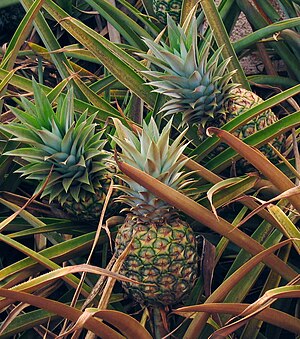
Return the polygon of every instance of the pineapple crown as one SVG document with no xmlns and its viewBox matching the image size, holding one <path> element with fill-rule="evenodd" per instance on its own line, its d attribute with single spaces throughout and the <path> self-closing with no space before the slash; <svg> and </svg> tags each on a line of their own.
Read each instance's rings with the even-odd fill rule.
<svg viewBox="0 0 300 339">
<path fill-rule="evenodd" d="M 5 153 L 5 155 L 18 156 L 28 163 L 16 171 L 29 178 L 40 181 L 36 191 L 40 191 L 51 171 L 48 183 L 41 196 L 49 196 L 50 202 L 56 198 L 62 205 L 69 197 L 76 201 L 88 194 L 94 194 L 96 188 L 101 187 L 100 179 L 106 174 L 106 165 L 111 155 L 103 149 L 105 141 L 101 140 L 102 131 L 96 131 L 97 125 L 94 121 L 96 114 L 89 116 L 87 110 L 77 119 L 75 115 L 73 89 L 69 90 L 64 99 L 59 98 L 55 112 L 48 98 L 37 83 L 33 82 L 35 104 L 22 96 L 21 101 L 23 110 L 15 107 L 9 107 L 19 121 L 0 126 L 2 130 L 10 133 L 16 137 L 13 139 L 29 146 L 19 148 Z"/>
<path fill-rule="evenodd" d="M 183 171 L 183 167 L 187 161 L 181 157 L 187 145 L 183 140 L 186 130 L 184 131 L 170 144 L 170 132 L 172 124 L 172 118 L 166 125 L 160 133 L 156 124 L 152 117 L 148 125 L 144 120 L 142 131 L 135 134 L 122 124 L 120 120 L 114 118 L 114 122 L 116 129 L 116 135 L 111 138 L 121 147 L 122 151 L 120 155 L 121 160 L 130 165 L 141 170 L 159 180 L 169 186 L 177 190 L 182 191 L 190 184 L 192 180 L 187 178 L 190 174 Z M 119 201 L 123 202 L 132 207 L 137 207 L 138 214 L 145 214 L 144 209 L 148 212 L 155 210 L 167 210 L 171 207 L 159 199 L 146 189 L 124 174 L 119 177 L 129 186 L 123 186 L 119 188 L 126 194 L 118 198 Z"/>
<path fill-rule="evenodd" d="M 227 72 L 227 66 L 230 61 L 230 58 L 221 61 L 221 54 L 222 48 L 218 48 L 210 57 L 211 45 L 211 39 L 202 40 L 198 47 L 198 40 L 197 21 L 194 15 L 184 22 L 183 27 L 176 24 L 172 18 L 168 15 L 167 22 L 167 33 L 169 44 L 163 42 L 159 43 L 153 41 L 149 39 L 143 39 L 153 54 L 138 54 L 150 61 L 155 65 L 162 69 L 162 71 L 147 71 L 146 73 L 154 77 L 155 81 L 150 82 L 149 85 L 156 87 L 155 92 L 163 94 L 172 99 L 165 103 L 161 109 L 166 115 L 182 113 L 182 125 L 186 124 L 191 125 L 196 124 L 204 126 L 209 119 L 215 119 L 218 114 L 226 114 L 225 104 L 228 99 L 232 97 L 231 90 L 239 85 L 230 82 L 234 72 Z"/>
</svg>

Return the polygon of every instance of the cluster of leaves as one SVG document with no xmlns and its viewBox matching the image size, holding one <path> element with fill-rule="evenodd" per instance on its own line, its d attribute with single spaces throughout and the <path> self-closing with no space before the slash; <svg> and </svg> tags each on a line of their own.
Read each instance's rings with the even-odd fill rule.
<svg viewBox="0 0 300 339">
<path fill-rule="evenodd" d="M 190 143 L 185 156 L 190 157 L 185 166 L 197 176 L 195 184 L 198 198 L 194 200 L 168 187 L 146 174 L 126 164 L 120 164 L 120 170 L 156 195 L 182 211 L 191 222 L 196 233 L 203 234 L 217 247 L 213 258 L 204 266 L 214 273 L 211 294 L 208 274 L 204 271 L 184 307 L 174 309 L 162 326 L 179 338 L 202 338 L 228 336 L 234 331 L 241 338 L 283 338 L 288 333 L 300 333 L 300 323 L 296 316 L 297 305 L 293 298 L 299 297 L 300 291 L 296 260 L 300 250 L 299 233 L 296 226 L 300 209 L 298 183 L 299 179 L 297 141 L 300 112 L 296 99 L 300 91 L 299 49 L 300 1 L 277 1 L 281 8 L 279 13 L 270 1 L 254 1 L 255 7 L 247 0 L 222 0 L 217 11 L 213 0 L 202 0 L 198 24 L 208 20 L 209 27 L 204 34 L 213 34 L 216 44 L 223 47 L 223 57 L 232 57 L 230 68 L 238 70 L 234 79 L 248 89 L 253 82 L 267 91 L 270 98 L 224 126 L 221 130 L 212 127 L 209 131 L 212 137 L 200 143 L 195 128 L 191 127 L 186 136 Z M 150 338 L 152 314 L 124 297 L 118 281 L 127 279 L 117 274 L 122 261 L 112 262 L 111 242 L 121 218 L 117 215 L 106 220 L 103 212 L 98 225 L 69 219 L 56 207 L 32 195 L 35 189 L 35 183 L 21 179 L 15 172 L 23 162 L 1 154 L 0 159 L 1 210 L 0 229 L 0 280 L 1 338 L 10 337 L 20 333 L 33 337 L 47 335 L 78 336 L 111 338 L 128 337 Z M 161 32 L 164 26 L 155 19 L 151 0 L 136 1 L 80 0 L 55 1 L 49 0 L 19 0 L 26 13 L 3 55 L 0 66 L 1 122 L 8 123 L 15 118 L 6 105 L 19 105 L 18 95 L 32 96 L 32 77 L 36 78 L 44 92 L 54 98 L 65 95 L 67 86 L 73 86 L 76 97 L 74 105 L 78 115 L 88 110 L 89 114 L 97 113 L 96 121 L 113 133 L 109 118 L 114 117 L 137 124 L 144 118 L 154 117 L 163 124 L 159 111 L 165 101 L 163 97 L 154 93 L 148 84 L 152 79 L 146 73 L 150 65 L 137 57 L 137 53 L 148 53 L 142 38 L 165 39 Z M 241 141 L 229 134 L 263 111 L 275 105 L 283 117 L 275 124 Z M 289 157 L 276 166 L 272 164 L 255 148 L 283 133 L 287 133 L 290 141 Z M 260 173 L 224 179 L 218 175 L 240 157 L 245 157 Z M 267 73 L 246 77 L 240 65 L 239 59 L 258 50 Z M 231 32 L 241 11 L 245 14 L 253 28 L 253 32 L 232 44 L 226 32 Z M 2 133 L 0 149 L 3 153 L 21 146 Z M 220 139 L 231 147 L 207 162 L 205 156 L 220 143 Z M 277 197 L 265 202 L 255 197 L 265 185 L 271 187 L 266 191 Z M 182 16 L 183 21 L 197 1 L 183 1 Z M 285 65 L 280 73 L 271 63 L 275 57 Z M 235 199 L 235 208 L 225 207 Z M 174 132 L 180 123 L 174 118 Z M 248 211 L 254 211 L 244 220 Z M 276 301 L 276 308 L 269 307 Z"/>
</svg>

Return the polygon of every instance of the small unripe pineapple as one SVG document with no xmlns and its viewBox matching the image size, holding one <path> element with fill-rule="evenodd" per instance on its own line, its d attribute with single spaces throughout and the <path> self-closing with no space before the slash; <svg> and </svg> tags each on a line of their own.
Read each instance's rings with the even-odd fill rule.
<svg viewBox="0 0 300 339">
<path fill-rule="evenodd" d="M 221 53 L 222 47 L 212 53 L 211 39 L 203 40 L 198 39 L 197 23 L 195 15 L 187 27 L 183 28 L 175 23 L 171 17 L 167 17 L 168 43 L 157 43 L 149 39 L 144 40 L 153 54 L 142 54 L 143 58 L 148 58 L 152 64 L 156 65 L 160 70 L 146 72 L 154 78 L 149 84 L 156 88 L 155 92 L 165 95 L 169 100 L 162 106 L 161 112 L 165 112 L 165 116 L 179 114 L 182 118 L 182 125 L 197 125 L 201 142 L 207 137 L 205 132 L 206 128 L 212 126 L 220 128 L 232 119 L 248 110 L 264 100 L 251 91 L 239 87 L 232 79 L 234 72 L 227 71 L 230 58 L 222 60 Z M 269 108 L 233 133 L 242 139 L 275 123 L 279 119 Z M 285 138 L 282 134 L 271 142 L 276 149 L 282 152 L 285 146 Z M 270 147 L 266 146 L 262 149 L 271 161 L 277 159 L 275 152 Z M 222 150 L 218 149 L 218 153 Z"/>
<path fill-rule="evenodd" d="M 112 161 L 112 154 L 104 149 L 106 141 L 102 139 L 103 132 L 94 121 L 96 114 L 88 115 L 87 111 L 77 116 L 74 110 L 74 101 L 72 88 L 63 99 L 59 99 L 56 110 L 53 109 L 49 100 L 38 84 L 34 80 L 33 84 L 34 94 L 34 104 L 25 97 L 21 97 L 23 111 L 15 107 L 9 107 L 19 121 L 1 125 L 0 128 L 15 136 L 14 140 L 21 142 L 23 146 L 5 154 L 18 157 L 26 161 L 26 165 L 20 167 L 17 171 L 27 178 L 38 181 L 37 192 L 47 183 L 42 193 L 42 197 L 48 197 L 49 202 L 56 201 L 69 213 L 75 218 L 84 219 L 98 219 L 101 213 L 105 199 L 108 193 L 109 185 L 117 170 Z"/>
</svg>

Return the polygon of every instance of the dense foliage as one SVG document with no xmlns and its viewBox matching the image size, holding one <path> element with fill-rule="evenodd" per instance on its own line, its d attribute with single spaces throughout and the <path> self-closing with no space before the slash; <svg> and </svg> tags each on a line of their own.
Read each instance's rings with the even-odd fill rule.
<svg viewBox="0 0 300 339">
<path fill-rule="evenodd" d="M 2 46 L 0 70 L 0 338 L 20 337 L 145 338 L 289 338 L 300 334 L 300 322 L 298 318 L 300 236 L 298 222 L 300 209 L 298 136 L 300 120 L 299 97 L 300 89 L 299 50 L 300 2 L 290 0 L 223 0 L 216 3 L 211 0 L 141 0 L 21 0 L 0 2 L 0 39 Z M 257 63 L 257 74 L 248 74 L 245 59 Z M 241 25 L 248 25 L 251 32 L 234 39 Z"/>
</svg>

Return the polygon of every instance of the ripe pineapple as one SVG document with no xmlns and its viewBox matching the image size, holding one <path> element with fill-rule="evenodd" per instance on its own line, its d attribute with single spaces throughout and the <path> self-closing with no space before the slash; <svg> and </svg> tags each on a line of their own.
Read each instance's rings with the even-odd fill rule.
<svg viewBox="0 0 300 339">
<path fill-rule="evenodd" d="M 148 39 L 144 40 L 154 55 L 141 54 L 155 65 L 160 67 L 163 71 L 152 71 L 146 72 L 154 77 L 155 81 L 149 83 L 156 88 L 156 92 L 163 94 L 170 98 L 161 110 L 165 115 L 182 114 L 182 125 L 192 125 L 197 124 L 200 141 L 206 138 L 205 129 L 210 126 L 221 127 L 233 118 L 260 103 L 262 99 L 254 93 L 239 87 L 239 85 L 232 82 L 233 72 L 227 72 L 227 66 L 231 59 L 221 60 L 221 48 L 217 49 L 211 56 L 211 40 L 198 42 L 197 24 L 194 16 L 189 25 L 184 29 L 175 23 L 172 18 L 168 16 L 168 35 L 169 45 L 163 43 L 159 44 Z M 278 120 L 275 114 L 268 109 L 233 133 L 240 138 L 244 138 L 272 124 Z M 285 143 L 283 134 L 271 143 L 280 151 Z M 275 156 L 268 147 L 268 152 L 271 158 Z"/>
<path fill-rule="evenodd" d="M 121 227 L 116 237 L 115 246 L 116 257 L 118 258 L 132 239 L 132 243 L 128 255 L 125 260 L 120 273 L 143 283 L 154 284 L 152 286 L 123 283 L 126 292 L 140 303 L 152 306 L 167 305 L 178 303 L 190 292 L 195 282 L 198 271 L 198 257 L 196 240 L 192 230 L 188 224 L 181 220 L 177 211 L 172 207 L 123 174 L 120 178 L 128 185 L 121 188 L 125 194 L 118 199 L 130 206 L 125 222 Z M 184 132 L 179 135 L 173 143 L 169 146 L 169 137 L 171 126 L 171 119 L 160 134 L 153 119 L 149 124 L 144 123 L 142 132 L 136 136 L 122 124 L 119 120 L 115 120 L 117 137 L 112 137 L 122 149 L 121 160 L 149 174 L 173 188 L 182 191 L 189 181 L 182 169 L 186 161 L 179 158 L 186 146 L 182 141 Z"/>
<path fill-rule="evenodd" d="M 153 0 L 153 8 L 155 13 L 157 17 L 162 23 L 166 24 L 167 22 L 167 14 L 171 16 L 175 22 L 179 22 L 180 20 L 181 10 L 182 4 L 182 0 Z"/>
<path fill-rule="evenodd" d="M 58 201 L 66 211 L 81 219 L 98 219 L 103 205 L 114 169 L 110 164 L 111 154 L 104 150 L 105 141 L 101 139 L 103 131 L 96 131 L 98 126 L 94 121 L 96 114 L 88 116 L 87 111 L 77 118 L 74 111 L 73 90 L 69 90 L 64 100 L 59 100 L 56 111 L 54 111 L 47 97 L 36 82 L 33 82 L 35 104 L 23 97 L 21 98 L 24 111 L 14 107 L 9 107 L 20 122 L 15 122 L 1 126 L 1 128 L 15 136 L 14 140 L 21 142 L 24 146 L 15 150 L 7 152 L 6 155 L 21 157 L 27 164 L 21 167 L 17 171 L 27 178 L 39 181 L 36 192 L 40 190 L 52 169 L 49 181 L 41 195 L 49 197 L 49 202 Z"/>
</svg>

